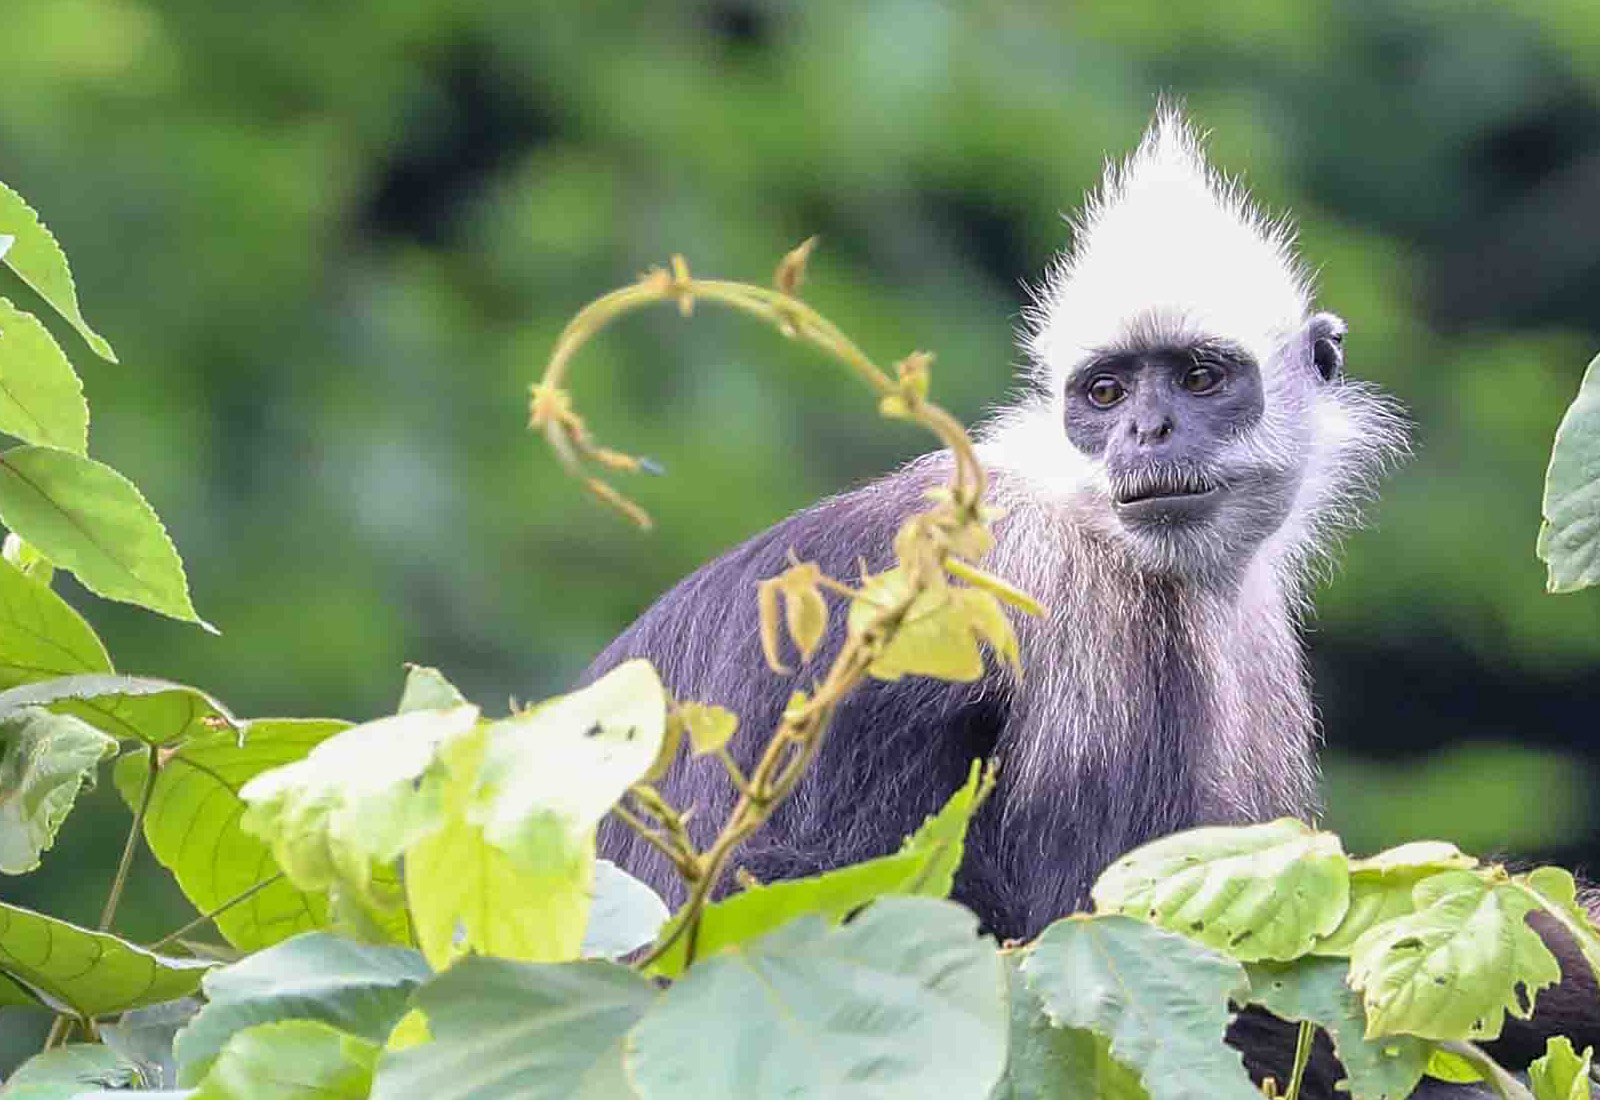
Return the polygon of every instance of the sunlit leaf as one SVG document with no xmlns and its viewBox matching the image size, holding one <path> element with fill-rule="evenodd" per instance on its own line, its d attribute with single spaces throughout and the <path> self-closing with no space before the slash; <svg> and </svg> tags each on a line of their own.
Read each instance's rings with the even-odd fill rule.
<svg viewBox="0 0 1600 1100">
<path fill-rule="evenodd" d="M 660 996 L 652 983 L 622 965 L 595 960 L 558 964 L 528 964 L 473 956 L 464 959 L 417 991 L 414 1000 L 426 1015 L 434 1041 L 382 1056 L 374 1083 L 372 1100 L 622 1100 L 636 1095 L 629 1086 L 623 1064 L 624 1043 L 629 1031 Z"/>
<path fill-rule="evenodd" d="M 1420 1079 L 1429 1060 L 1430 1044 L 1410 1036 L 1395 1036 L 1377 1040 L 1366 1038 L 1366 1018 L 1359 995 L 1347 985 L 1348 964 L 1344 959 L 1304 957 L 1291 963 L 1255 963 L 1246 967 L 1251 986 L 1249 1001 L 1263 1006 L 1283 1020 L 1314 1022 L 1329 1034 L 1346 1075 L 1348 1094 L 1355 1100 L 1406 1100 Z"/>
<path fill-rule="evenodd" d="M 26 708 L 10 713 L 0 712 L 0 873 L 20 874 L 38 867 L 41 853 L 49 848 L 84 784 L 93 784 L 98 763 L 116 750 L 116 742 L 80 720 L 37 708 Z"/>
<path fill-rule="evenodd" d="M 1477 860 L 1460 852 L 1454 845 L 1442 842 L 1414 842 L 1393 848 L 1372 857 L 1350 861 L 1349 904 L 1344 917 L 1335 930 L 1312 948 L 1313 955 L 1348 956 L 1355 941 L 1375 924 L 1414 912 L 1413 896 L 1416 883 L 1443 870 L 1469 869 L 1477 865 Z"/>
<path fill-rule="evenodd" d="M 796 563 L 780 575 L 761 582 L 757 592 L 761 642 L 769 667 L 780 673 L 790 671 L 781 659 L 781 646 L 777 615 L 781 603 L 788 634 L 799 652 L 803 663 L 813 655 L 825 635 L 829 611 L 820 590 L 821 570 L 815 562 Z"/>
<path fill-rule="evenodd" d="M 29 445 L 0 452 L 0 520 L 62 568 L 72 571 L 86 588 L 103 597 L 133 603 L 215 632 L 193 609 L 181 560 L 158 517 L 133 484 L 113 469 L 87 457 L 53 447 Z"/>
<path fill-rule="evenodd" d="M 62 350 L 41 322 L 0 297 L 0 432 L 29 443 L 53 446 L 82 455 L 87 451 L 89 415 L 80 380 Z"/>
<path fill-rule="evenodd" d="M 1553 1036 L 1547 1042 L 1546 1053 L 1528 1066 L 1529 1084 L 1536 1100 L 1591 1100 L 1590 1071 L 1593 1049 L 1586 1047 L 1581 1056 L 1575 1051 L 1569 1039 L 1563 1036 Z"/>
<path fill-rule="evenodd" d="M 158 860 L 172 871 L 185 894 L 200 912 L 209 912 L 280 873 L 267 843 L 239 827 L 245 807 L 237 792 L 252 777 L 279 766 L 301 760 L 317 745 L 349 725 L 335 720 L 293 719 L 259 719 L 246 724 L 241 732 L 219 731 L 192 738 L 165 759 L 144 820 L 144 837 Z M 330 926 L 327 902 L 320 891 L 303 891 L 282 877 L 214 918 L 218 929 L 231 945 L 246 950 L 257 950 L 299 933 Z M 137 807 L 148 770 L 148 749 L 123 756 L 114 771 L 117 788 L 130 807 Z"/>
<path fill-rule="evenodd" d="M 201 1084 L 199 1100 L 367 1100 L 380 1047 L 377 1042 L 353 1036 L 315 1020 L 290 1020 L 256 1026 L 236 1033 L 220 1053 Z"/>
<path fill-rule="evenodd" d="M 40 220 L 36 212 L 14 191 L 0 183 L 0 231 L 13 238 L 8 249 L 0 249 L 0 260 L 17 274 L 78 331 L 96 354 L 111 362 L 117 361 L 110 344 L 90 328 L 82 317 L 67 259 L 52 235 Z"/>
<path fill-rule="evenodd" d="M 1504 880 L 1496 882 L 1471 871 L 1451 870 L 1423 879 L 1414 889 L 1415 912 L 1376 925 L 1356 940 L 1351 949 L 1350 984 L 1363 994 L 1368 1037 L 1406 1033 L 1439 1040 L 1490 1039 L 1499 1036 L 1506 1011 L 1527 1019 L 1537 992 L 1561 979 L 1557 961 L 1524 918 L 1539 902 Z M 1529 1005 L 1522 1004 L 1516 988 L 1520 982 L 1526 989 Z"/>
<path fill-rule="evenodd" d="M 801 917 L 773 932 L 697 962 L 633 1028 L 626 1051 L 630 1080 L 646 1100 L 693 1096 L 805 1096 L 838 1098 L 900 1096 L 986 1096 L 999 1079 L 1005 1063 L 1009 1016 L 1002 963 L 992 941 L 976 936 L 976 917 L 951 902 L 927 898 L 882 898 L 848 923 L 838 927 L 816 914 Z"/>
<path fill-rule="evenodd" d="M 1024 976 L 1056 1023 L 1094 1031 L 1110 1038 L 1110 1054 L 1136 1072 L 1152 1100 L 1261 1100 L 1237 1052 L 1222 1042 L 1231 1017 L 1229 1001 L 1242 999 L 1249 985 L 1241 964 L 1191 940 L 1123 916 L 1076 917 L 1056 921 L 1035 941 L 1022 965 Z"/>
<path fill-rule="evenodd" d="M 1347 862 L 1336 835 L 1312 830 L 1302 822 L 1287 818 L 1256 826 L 1196 828 L 1156 840 L 1123 857 L 1104 872 L 1091 891 L 1097 911 L 1138 916 L 1247 961 L 1296 958 L 1337 927 L 1348 906 Z"/>
<path fill-rule="evenodd" d="M 0 562 L 0 689 L 77 673 L 111 672 L 111 663 L 102 643 L 84 619 L 43 581 L 25 574 L 9 562 Z"/>
<path fill-rule="evenodd" d="M 441 781 L 441 827 L 416 842 L 406 854 L 405 887 L 417 940 L 431 964 L 440 971 L 468 952 L 539 962 L 561 961 L 578 956 L 590 907 L 592 843 L 569 863 L 533 870 L 484 838 L 483 828 L 469 817 L 489 732 L 484 726 L 444 744 L 441 751 L 445 772 Z"/>
<path fill-rule="evenodd" d="M 692 702 L 679 703 L 676 714 L 683 722 L 688 733 L 692 752 L 697 756 L 715 752 L 725 746 L 737 730 L 738 720 L 737 716 L 723 707 Z"/>
<path fill-rule="evenodd" d="M 1547 472 L 1542 509 L 1543 518 L 1535 553 L 1548 565 L 1547 588 L 1552 592 L 1571 592 L 1600 582 L 1600 355 L 1588 365 L 1577 396 L 1558 427 Z"/>
<path fill-rule="evenodd" d="M 96 673 L 62 677 L 25 684 L 0 693 L 0 714 L 22 707 L 35 706 L 75 716 L 116 739 L 133 739 L 155 745 L 166 746 L 182 738 L 205 735 L 217 729 L 242 725 L 223 703 L 199 689 L 159 679 Z"/>
<path fill-rule="evenodd" d="M 436 767 L 439 745 L 473 731 L 479 714 L 471 705 L 445 710 L 413 711 L 348 728 L 318 743 L 304 759 L 256 775 L 238 791 L 247 806 L 239 822 L 243 830 L 267 841 L 279 866 L 301 890 L 343 889 L 375 910 L 396 909 L 400 899 L 383 892 L 374 870 L 394 862 L 408 847 L 443 825 L 440 783 L 418 782 L 425 772 Z"/>
<path fill-rule="evenodd" d="M 1540 867 L 1524 875 L 1515 876 L 1512 881 L 1514 886 L 1525 889 L 1547 914 L 1561 924 L 1579 947 L 1596 978 L 1600 983 L 1600 936 L 1587 910 L 1578 902 L 1576 883 L 1571 873 L 1557 867 Z"/>
<path fill-rule="evenodd" d="M 160 956 L 110 934 L 90 930 L 22 908 L 0 903 L 0 972 L 11 975 L 62 1009 L 87 1018 L 177 999 L 198 989 L 203 973 L 214 965 L 208 961 Z"/>
<path fill-rule="evenodd" d="M 583 956 L 615 958 L 626 954 L 652 941 L 669 915 L 664 901 L 647 885 L 607 860 L 597 860 L 594 869 L 593 900 L 580 951 Z"/>
<path fill-rule="evenodd" d="M 892 855 L 838 868 L 820 875 L 753 886 L 705 907 L 695 938 L 697 957 L 703 958 L 767 933 L 804 914 L 818 914 L 834 922 L 880 896 L 906 894 L 941 898 L 947 896 L 963 853 L 966 830 L 972 817 L 994 786 L 994 773 L 982 771 L 975 760 L 966 783 Z M 681 974 L 687 965 L 687 944 L 682 936 L 651 965 L 652 972 L 671 977 Z"/>
<path fill-rule="evenodd" d="M 407 669 L 406 681 L 397 712 L 402 714 L 415 710 L 441 710 L 467 704 L 466 698 L 435 668 L 411 664 Z"/>
<path fill-rule="evenodd" d="M 380 1045 L 407 1010 L 410 993 L 432 975 L 418 952 L 400 946 L 363 944 L 341 936 L 322 933 L 299 935 L 205 976 L 204 990 L 208 1003 L 179 1034 L 175 1049 L 181 1083 L 196 1084 L 232 1037 L 242 1030 L 262 1024 L 299 1018 L 317 1021 Z"/>
</svg>

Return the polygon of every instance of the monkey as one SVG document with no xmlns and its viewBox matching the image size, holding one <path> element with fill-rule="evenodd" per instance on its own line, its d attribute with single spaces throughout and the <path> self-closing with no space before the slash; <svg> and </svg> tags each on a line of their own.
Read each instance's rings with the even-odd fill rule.
<svg viewBox="0 0 1600 1100">
<path fill-rule="evenodd" d="M 1139 845 L 1182 828 L 1318 816 L 1317 724 L 1300 632 L 1311 585 L 1388 467 L 1407 450 L 1407 422 L 1393 399 L 1345 374 L 1345 322 L 1313 307 L 1313 287 L 1286 220 L 1265 216 L 1239 183 L 1210 167 L 1199 132 L 1179 108 L 1163 105 L 1132 155 L 1110 164 L 1073 224 L 1072 245 L 1052 264 L 1025 313 L 1021 391 L 974 433 L 997 513 L 995 546 L 979 564 L 1035 596 L 1047 614 L 1014 617 L 1024 675 L 993 665 L 974 683 L 869 680 L 842 702 L 806 775 L 761 831 L 744 843 L 736 862 L 758 882 L 804 876 L 891 852 L 962 783 L 975 757 L 998 761 L 998 785 L 972 821 L 952 893 L 1000 940 L 1030 940 L 1058 917 L 1088 908 L 1090 887 L 1109 863 Z M 822 650 L 793 676 L 772 675 L 761 658 L 756 585 L 788 568 L 791 552 L 838 578 L 891 566 L 893 534 L 949 476 L 950 456 L 938 452 L 791 516 L 685 578 L 609 645 L 583 675 L 587 682 L 630 657 L 651 658 L 674 697 L 723 705 L 741 719 L 731 752 L 748 769 L 792 693 L 822 671 L 843 642 L 845 614 L 836 596 Z M 678 806 L 695 805 L 690 834 L 704 846 L 737 797 L 718 760 L 679 757 L 660 787 Z M 667 861 L 616 819 L 601 824 L 599 851 L 680 904 L 685 890 Z M 1264 1013 L 1245 1011 L 1231 1034 L 1253 1074 L 1286 1080 L 1294 1033 Z M 1304 1095 L 1330 1095 L 1339 1070 L 1322 1043 Z"/>
</svg>

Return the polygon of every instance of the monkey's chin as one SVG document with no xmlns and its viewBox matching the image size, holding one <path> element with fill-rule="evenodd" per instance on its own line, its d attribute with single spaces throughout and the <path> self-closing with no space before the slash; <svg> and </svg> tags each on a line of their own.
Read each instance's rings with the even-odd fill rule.
<svg viewBox="0 0 1600 1100">
<path fill-rule="evenodd" d="M 1124 525 L 1135 528 L 1144 528 L 1170 526 L 1189 526 L 1206 523 L 1213 517 L 1222 503 L 1223 489 L 1211 488 L 1198 492 L 1182 492 L 1143 496 L 1133 500 L 1113 502 L 1113 512 Z"/>
</svg>

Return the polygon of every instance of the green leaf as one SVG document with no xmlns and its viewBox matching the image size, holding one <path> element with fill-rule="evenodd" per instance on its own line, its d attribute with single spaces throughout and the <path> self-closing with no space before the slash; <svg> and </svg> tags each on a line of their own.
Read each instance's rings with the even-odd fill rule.
<svg viewBox="0 0 1600 1100">
<path fill-rule="evenodd" d="M 986 590 L 945 585 L 932 588 L 919 595 L 905 614 L 894 637 L 869 670 L 871 676 L 892 681 L 907 675 L 926 675 L 949 681 L 970 682 L 983 675 L 984 661 L 977 644 L 980 637 L 1002 659 L 1020 672 L 1017 641 L 995 597 Z M 900 567 L 870 577 L 849 606 L 848 625 L 851 636 L 858 636 L 884 608 L 904 598 L 909 590 L 907 575 Z"/>
<path fill-rule="evenodd" d="M 1336 929 L 1312 948 L 1311 954 L 1347 957 L 1355 941 L 1376 924 L 1412 913 L 1415 886 L 1424 879 L 1442 871 L 1476 867 L 1478 860 L 1462 853 L 1453 845 L 1442 842 L 1416 842 L 1390 849 L 1373 857 L 1350 861 L 1349 904 L 1344 917 Z"/>
<path fill-rule="evenodd" d="M 1500 1035 L 1505 1011 L 1527 1019 L 1537 992 L 1561 979 L 1557 961 L 1524 918 L 1539 902 L 1501 876 L 1498 881 L 1472 871 L 1451 870 L 1424 879 L 1414 888 L 1414 913 L 1378 924 L 1356 940 L 1351 949 L 1350 984 L 1363 993 L 1369 1037 L 1406 1033 L 1438 1040 L 1491 1039 Z M 1515 986 L 1523 984 L 1530 1004 L 1523 1006 Z"/>
<path fill-rule="evenodd" d="M 1110 1054 L 1135 1071 L 1153 1100 L 1260 1100 L 1238 1053 L 1222 1041 L 1231 1018 L 1229 1000 L 1242 1000 L 1250 987 L 1241 964 L 1191 940 L 1133 919 L 1116 916 L 1074 916 L 1053 923 L 1034 943 L 1021 967 L 1028 984 L 1040 997 L 1055 1023 L 1094 1031 L 1110 1038 Z"/>
<path fill-rule="evenodd" d="M 396 713 L 402 714 L 417 710 L 444 710 L 467 704 L 468 700 L 437 669 L 418 665 L 408 665 L 404 690 Z"/>
<path fill-rule="evenodd" d="M 1430 1052 L 1425 1071 L 1428 1076 L 1452 1083 L 1469 1084 L 1483 1081 L 1484 1077 L 1472 1063 L 1455 1053 L 1436 1047 Z"/>
<path fill-rule="evenodd" d="M 1536 544 L 1536 555 L 1548 565 L 1547 589 L 1554 593 L 1572 592 L 1600 582 L 1600 355 L 1588 365 L 1577 396 L 1558 427 L 1547 473 L 1542 508 L 1543 520 Z"/>
<path fill-rule="evenodd" d="M 622 965 L 595 960 L 556 964 L 533 964 L 471 956 L 417 990 L 414 1003 L 426 1014 L 434 1041 L 382 1057 L 371 1094 L 374 1100 L 627 1100 L 636 1096 L 624 1074 L 623 1049 L 629 1032 L 659 996 L 653 984 Z M 703 1032 L 696 1047 L 705 1047 Z"/>
<path fill-rule="evenodd" d="M 992 941 L 976 936 L 976 917 L 956 904 L 931 898 L 884 897 L 847 924 L 836 928 L 819 915 L 805 915 L 768 935 L 699 961 L 633 1029 L 628 1042 L 629 1079 L 647 1100 L 689 1096 L 795 1096 L 847 1100 L 852 1097 L 988 1095 L 1004 1070 L 1009 1016 L 1003 967 Z"/>
<path fill-rule="evenodd" d="M 0 715 L 31 705 L 77 717 L 114 738 L 138 740 L 151 745 L 167 745 L 184 737 L 207 734 L 218 726 L 238 727 L 242 725 L 221 702 L 201 690 L 164 680 L 106 674 L 86 674 L 28 683 L 0 693 Z"/>
<path fill-rule="evenodd" d="M 9 562 L 0 562 L 0 690 L 31 682 L 80 673 L 111 672 L 111 662 L 99 638 L 82 617 L 44 582 L 25 574 Z"/>
<path fill-rule="evenodd" d="M 0 558 L 11 565 L 23 574 L 46 586 L 52 582 L 54 571 L 54 565 L 34 547 L 23 540 L 13 532 L 8 532 L 0 542 Z"/>
<path fill-rule="evenodd" d="M 1579 947 L 1596 978 L 1600 983 L 1600 933 L 1596 929 L 1588 912 L 1577 902 L 1575 881 L 1570 873 L 1558 867 L 1540 867 L 1526 874 L 1513 877 L 1513 885 L 1525 890 L 1549 915 L 1563 926 Z"/>
<path fill-rule="evenodd" d="M 650 887 L 608 860 L 597 860 L 594 867 L 593 900 L 580 951 L 584 957 L 619 957 L 653 941 L 669 914 L 664 901 Z"/>
<path fill-rule="evenodd" d="M 993 771 L 980 771 L 980 762 L 974 760 L 967 782 L 903 844 L 898 853 L 829 871 L 821 875 L 753 886 L 704 908 L 696 938 L 697 956 L 702 958 L 769 932 L 802 915 L 819 914 L 835 922 L 875 898 L 887 895 L 947 896 L 962 856 L 967 825 L 994 786 Z M 685 970 L 687 945 L 682 936 L 651 967 L 651 972 L 674 978 Z"/>
<path fill-rule="evenodd" d="M 177 1032 L 190 1021 L 202 1005 L 197 998 L 187 997 L 124 1013 L 116 1023 L 100 1023 L 99 1030 L 101 1040 L 125 1061 L 137 1067 L 144 1081 L 158 1087 L 171 1087 L 177 1084 L 177 1065 L 174 1055 L 174 1044 Z"/>
<path fill-rule="evenodd" d="M 666 694 L 653 667 L 645 660 L 630 660 L 579 691 L 546 701 L 535 710 L 490 725 L 471 820 L 482 827 L 485 838 L 535 873 L 560 873 L 592 857 L 594 827 L 626 790 L 648 772 L 662 743 L 666 721 Z"/>
<path fill-rule="evenodd" d="M 44 446 L 20 446 L 0 453 L 0 521 L 58 565 L 73 572 L 86 588 L 103 597 L 133 603 L 217 633 L 214 627 L 198 617 L 192 605 L 181 560 L 158 517 L 131 482 L 110 467 L 70 451 Z"/>
<path fill-rule="evenodd" d="M 6 236 L 15 238 L 8 249 L 0 249 L 0 261 L 10 268 L 78 331 L 96 354 L 112 363 L 117 361 L 110 344 L 88 326 L 81 314 L 71 273 L 64 253 L 37 215 L 16 192 L 0 183 L 0 229 Z"/>
<path fill-rule="evenodd" d="M 1586 1047 L 1581 1057 L 1575 1051 L 1570 1041 L 1565 1036 L 1554 1036 L 1547 1040 L 1546 1054 L 1532 1063 L 1528 1067 L 1529 1083 L 1536 1100 L 1590 1100 L 1591 1092 L 1589 1076 L 1593 1050 Z"/>
<path fill-rule="evenodd" d="M 0 1090 L 2 1100 L 75 1100 L 94 1088 L 105 1086 L 124 1087 L 142 1084 L 134 1067 L 111 1049 L 100 1044 L 75 1043 L 37 1054 L 23 1063 Z M 118 1092 L 117 1096 L 129 1096 L 127 1092 Z"/>
<path fill-rule="evenodd" d="M 87 451 L 89 412 L 80 381 L 67 358 L 46 328 L 32 315 L 19 310 L 9 301 L 0 297 L 0 431 L 26 442 L 56 447 L 81 455 Z"/>
<path fill-rule="evenodd" d="M 204 1079 L 194 1100 L 367 1100 L 380 1048 L 378 1043 L 347 1034 L 318 1021 L 292 1020 L 259 1025 L 239 1032 L 230 1039 Z"/>
<path fill-rule="evenodd" d="M 78 719 L 37 708 L 27 708 L 8 714 L 0 711 L 0 873 L 20 874 L 38 867 L 41 853 L 49 848 L 83 785 L 93 785 L 98 762 L 116 751 L 116 742 Z"/>
<path fill-rule="evenodd" d="M 1429 1059 L 1431 1045 L 1411 1036 L 1397 1036 L 1375 1041 L 1366 1037 L 1366 1017 L 1359 996 L 1347 985 L 1348 965 L 1345 959 L 1304 957 L 1291 963 L 1255 963 L 1246 967 L 1251 987 L 1249 1001 L 1263 1006 L 1282 1019 L 1313 1022 L 1328 1033 L 1346 1073 L 1349 1094 L 1356 1100 L 1405 1100 L 1421 1078 Z"/>
<path fill-rule="evenodd" d="M 441 827 L 416 842 L 406 854 L 405 887 L 417 940 L 431 964 L 440 971 L 466 952 L 474 952 L 534 962 L 557 962 L 577 957 L 590 910 L 593 852 L 592 842 L 569 864 L 534 871 L 485 839 L 482 827 L 470 818 L 488 731 L 483 725 L 448 742 L 440 750 L 445 775 L 437 782 L 441 800 Z"/>
<path fill-rule="evenodd" d="M 56 1007 L 83 1017 L 96 1017 L 175 999 L 195 991 L 204 973 L 215 964 L 201 960 L 162 957 L 107 933 L 91 931 L 66 922 L 0 902 L 0 970 L 47 998 Z"/>
<path fill-rule="evenodd" d="M 264 771 L 305 758 L 314 747 L 348 726 L 336 720 L 262 719 L 246 723 L 239 732 L 219 731 L 192 737 L 165 758 L 144 821 L 144 838 L 159 861 L 172 871 L 190 902 L 201 912 L 210 912 L 280 872 L 267 844 L 239 827 L 245 805 L 238 795 L 240 786 Z M 242 950 L 260 949 L 299 933 L 329 926 L 327 902 L 319 892 L 304 892 L 282 878 L 214 918 L 215 925 L 230 944 Z M 116 786 L 130 807 L 136 807 L 148 769 L 148 749 L 121 757 L 114 771 Z"/>
<path fill-rule="evenodd" d="M 417 951 L 396 946 L 363 944 L 338 935 L 308 932 L 207 974 L 203 987 L 208 1003 L 178 1035 L 175 1050 L 181 1084 L 197 1084 L 236 1033 L 263 1024 L 296 1019 L 313 1020 L 380 1045 L 407 1010 L 411 992 L 432 976 L 428 966 Z"/>
<path fill-rule="evenodd" d="M 1348 864 L 1335 834 L 1314 831 L 1300 821 L 1284 818 L 1263 825 L 1193 829 L 1156 840 L 1120 859 L 1104 872 L 1091 891 L 1097 911 L 1144 918 L 1246 961 L 1295 959 L 1338 926 L 1348 907 Z"/>
<path fill-rule="evenodd" d="M 723 707 L 692 702 L 682 702 L 673 715 L 682 721 L 688 733 L 692 754 L 699 755 L 713 753 L 725 747 L 736 731 L 738 724 L 737 716 Z"/>
<path fill-rule="evenodd" d="M 351 727 L 317 744 L 304 759 L 255 775 L 238 792 L 248 805 L 239 823 L 244 830 L 267 841 L 279 866 L 301 890 L 343 889 L 374 910 L 394 910 L 401 899 L 387 896 L 373 870 L 394 862 L 407 848 L 442 825 L 440 784 L 417 781 L 436 764 L 440 744 L 474 730 L 478 715 L 476 707 L 462 706 L 447 710 L 414 711 Z"/>
<path fill-rule="evenodd" d="M 1018 968 L 1021 960 L 1014 955 L 1006 967 L 1010 1005 L 1010 1024 L 1007 1068 L 989 1100 L 1057 1100 L 1062 1097 L 1091 1097 L 1097 1100 L 1149 1100 L 1135 1073 L 1110 1055 L 1109 1040 L 1092 1031 L 1052 1024 L 1038 995 L 1029 989 Z"/>
</svg>

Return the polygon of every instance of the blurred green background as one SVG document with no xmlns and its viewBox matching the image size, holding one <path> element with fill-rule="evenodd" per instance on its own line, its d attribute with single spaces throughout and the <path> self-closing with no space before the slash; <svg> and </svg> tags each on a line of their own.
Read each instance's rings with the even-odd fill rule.
<svg viewBox="0 0 1600 1100">
<path fill-rule="evenodd" d="M 16 0 L 0 9 L 0 177 L 36 204 L 73 258 L 87 315 L 117 346 L 123 365 L 98 363 L 65 333 L 92 400 L 94 451 L 145 489 L 185 556 L 197 606 L 222 638 L 66 589 L 104 635 L 120 668 L 196 683 L 247 715 L 373 716 L 393 708 L 406 660 L 437 665 L 489 707 L 559 691 L 602 644 L 680 575 L 800 505 L 886 469 L 925 445 L 911 429 L 885 424 L 844 374 L 741 318 L 657 310 L 610 334 L 577 364 L 576 399 L 603 439 L 662 460 L 671 476 L 633 486 L 660 523 L 647 538 L 591 504 L 524 429 L 526 389 L 574 309 L 680 250 L 699 273 L 766 280 L 777 257 L 806 234 L 822 234 L 808 295 L 884 363 L 918 346 L 936 350 L 935 394 L 969 422 L 1007 393 L 1024 290 L 1067 239 L 1061 216 L 1138 137 L 1161 91 L 1180 96 L 1213 136 L 1213 155 L 1273 209 L 1293 212 L 1327 306 L 1350 320 L 1350 368 L 1396 393 L 1415 417 L 1417 447 L 1324 587 L 1308 631 L 1328 746 L 1329 819 L 1358 850 L 1424 835 L 1584 864 L 1600 855 L 1593 734 L 1600 690 L 1600 593 L 1549 598 L 1533 548 L 1547 448 L 1600 336 L 1600 29 L 1592 0 L 1492 4 L 1215 0 L 1211 3 L 557 3 L 390 0 L 223 5 L 206 0 Z M 34 876 L 0 881 L 3 898 L 92 922 L 128 819 L 104 783 Z M 150 938 L 178 923 L 181 901 L 147 857 L 120 928 Z"/>
</svg>

